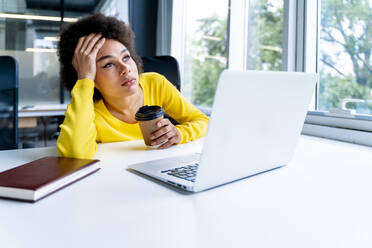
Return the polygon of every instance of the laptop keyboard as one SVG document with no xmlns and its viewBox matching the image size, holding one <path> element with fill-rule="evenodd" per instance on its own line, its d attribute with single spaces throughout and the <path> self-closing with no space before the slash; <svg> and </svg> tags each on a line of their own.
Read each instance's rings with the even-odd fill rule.
<svg viewBox="0 0 372 248">
<path fill-rule="evenodd" d="M 167 170 L 161 171 L 161 173 L 165 173 L 165 174 L 177 177 L 188 181 L 195 182 L 196 175 L 199 163 L 195 163 L 193 164 L 184 166 Z"/>
</svg>

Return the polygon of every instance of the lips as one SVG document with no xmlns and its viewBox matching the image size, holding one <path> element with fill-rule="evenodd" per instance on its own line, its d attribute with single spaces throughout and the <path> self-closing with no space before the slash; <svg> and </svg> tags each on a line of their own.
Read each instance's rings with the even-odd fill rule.
<svg viewBox="0 0 372 248">
<path fill-rule="evenodd" d="M 122 86 L 129 86 L 133 85 L 136 81 L 135 79 L 131 79 L 127 80 L 120 85 Z"/>
</svg>

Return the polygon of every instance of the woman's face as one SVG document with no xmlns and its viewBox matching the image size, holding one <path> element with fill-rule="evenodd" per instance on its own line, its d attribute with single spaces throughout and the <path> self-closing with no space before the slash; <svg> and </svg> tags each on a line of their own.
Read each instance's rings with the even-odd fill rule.
<svg viewBox="0 0 372 248">
<path fill-rule="evenodd" d="M 95 85 L 96 87 L 104 97 L 123 97 L 132 95 L 140 90 L 137 66 L 126 47 L 121 43 L 115 40 L 110 39 L 106 39 L 103 45 L 97 53 L 96 62 L 96 70 Z"/>
</svg>

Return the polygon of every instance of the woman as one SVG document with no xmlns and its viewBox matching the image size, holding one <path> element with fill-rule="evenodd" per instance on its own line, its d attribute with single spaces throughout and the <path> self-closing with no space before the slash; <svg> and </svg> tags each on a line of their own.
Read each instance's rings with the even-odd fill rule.
<svg viewBox="0 0 372 248">
<path fill-rule="evenodd" d="M 61 64 L 61 79 L 64 84 L 71 92 L 72 99 L 66 110 L 65 119 L 61 127 L 60 135 L 57 141 L 58 156 L 82 158 L 92 158 L 96 153 L 97 143 L 125 141 L 142 139 L 141 131 L 135 118 L 135 114 L 139 108 L 145 105 L 160 105 L 164 111 L 180 124 L 175 126 L 166 118 L 157 123 L 159 130 L 153 133 L 151 137 L 151 145 L 157 145 L 163 143 L 159 148 L 164 149 L 176 144 L 192 141 L 205 135 L 209 119 L 184 98 L 174 86 L 162 75 L 155 73 L 142 73 L 141 60 L 134 52 L 134 35 L 130 28 L 122 22 L 114 18 L 97 13 L 71 24 L 61 32 L 58 54 Z"/>
</svg>

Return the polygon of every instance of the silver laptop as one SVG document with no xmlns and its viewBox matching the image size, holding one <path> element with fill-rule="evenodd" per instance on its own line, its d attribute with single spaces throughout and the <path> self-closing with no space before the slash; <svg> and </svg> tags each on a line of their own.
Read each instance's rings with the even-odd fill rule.
<svg viewBox="0 0 372 248">
<path fill-rule="evenodd" d="M 287 165 L 293 155 L 315 87 L 317 79 L 316 74 L 292 72 L 232 71 L 226 70 L 221 73 L 219 80 L 207 133 L 201 153 L 150 161 L 128 166 L 132 169 L 188 191 L 197 192 L 280 167 Z"/>
</svg>

